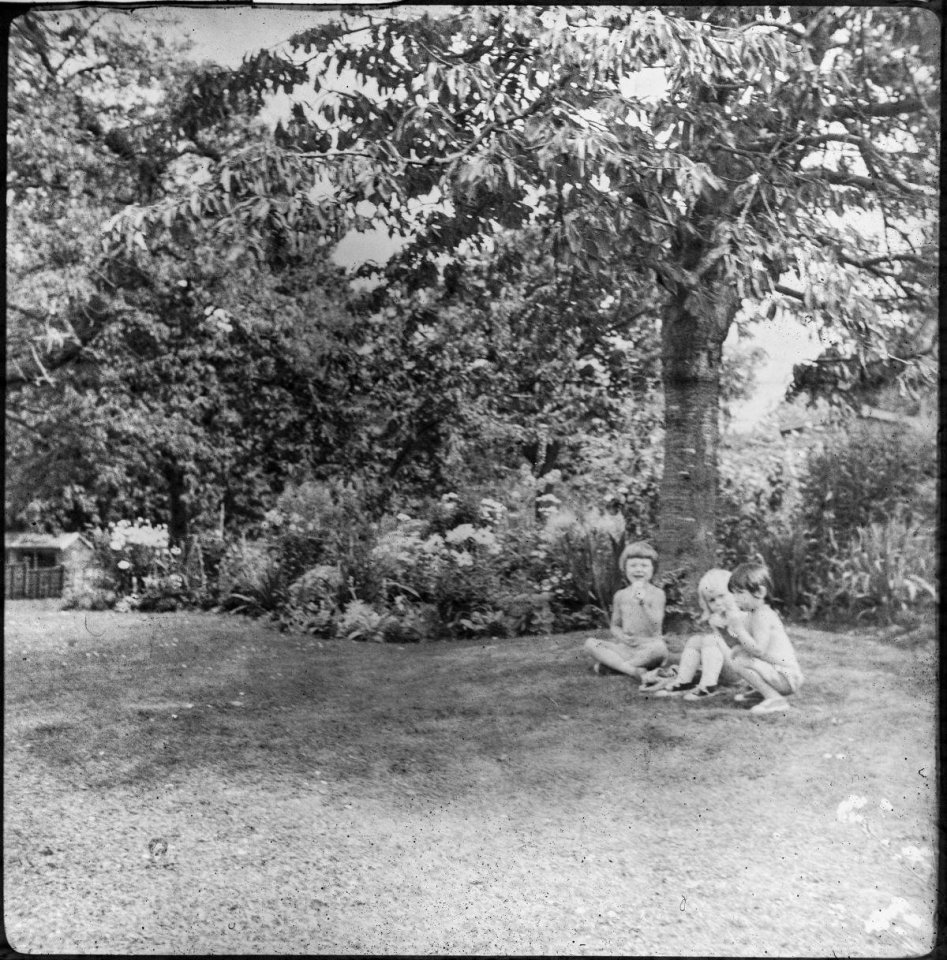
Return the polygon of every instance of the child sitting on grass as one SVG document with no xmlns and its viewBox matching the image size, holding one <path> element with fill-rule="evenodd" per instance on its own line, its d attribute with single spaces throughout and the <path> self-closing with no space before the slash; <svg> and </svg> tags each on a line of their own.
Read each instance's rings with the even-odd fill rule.
<svg viewBox="0 0 947 960">
<path fill-rule="evenodd" d="M 619 568 L 629 582 L 628 586 L 618 591 L 614 597 L 610 630 L 613 640 L 589 638 L 584 645 L 596 660 L 596 673 L 604 667 L 640 679 L 648 670 L 661 666 L 668 658 L 668 649 L 662 635 L 663 622 L 666 599 L 663 590 L 650 583 L 657 569 L 657 553 L 648 543 L 637 542 L 629 545 L 622 551 L 618 562 Z"/>
<path fill-rule="evenodd" d="M 743 563 L 735 569 L 730 578 L 728 588 L 740 610 L 748 614 L 746 628 L 735 631 L 740 643 L 731 652 L 731 664 L 734 671 L 763 696 L 763 700 L 749 712 L 762 714 L 787 711 L 790 707 L 785 697 L 798 691 L 803 683 L 803 675 L 790 640 L 779 617 L 766 601 L 772 594 L 772 580 L 768 569 L 763 563 Z M 737 700 L 747 699 L 747 695 L 738 695 Z"/>
<path fill-rule="evenodd" d="M 731 649 L 739 643 L 736 631 L 746 626 L 746 617 L 739 610 L 733 597 L 728 591 L 729 571 L 717 568 L 706 572 L 698 584 L 698 600 L 702 611 L 701 620 L 710 624 L 711 631 L 689 638 L 682 652 L 676 678 L 652 687 L 657 697 L 681 696 L 690 701 L 709 699 L 724 692 L 720 684 L 736 684 L 740 678 L 730 665 Z M 695 678 L 699 671 L 700 677 L 699 686 Z"/>
</svg>

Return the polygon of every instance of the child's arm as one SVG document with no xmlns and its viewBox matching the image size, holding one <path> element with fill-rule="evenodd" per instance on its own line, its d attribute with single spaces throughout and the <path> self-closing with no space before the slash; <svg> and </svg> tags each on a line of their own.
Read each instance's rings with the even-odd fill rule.
<svg viewBox="0 0 947 960">
<path fill-rule="evenodd" d="M 663 590 L 652 586 L 650 590 L 646 591 L 642 604 L 646 615 L 652 626 L 653 633 L 656 637 L 661 635 L 666 604 L 666 597 Z"/>
<path fill-rule="evenodd" d="M 622 620 L 621 605 L 623 590 L 616 592 L 613 602 L 610 625 L 610 632 L 612 636 L 621 641 L 628 641 L 629 635 L 622 629 Z"/>
<path fill-rule="evenodd" d="M 760 611 L 762 623 L 758 623 L 756 635 L 750 631 L 747 625 L 737 621 L 731 621 L 729 629 L 738 639 L 740 647 L 751 656 L 771 663 L 778 662 L 768 651 L 773 624 L 771 618 L 767 614 L 771 611 Z"/>
</svg>

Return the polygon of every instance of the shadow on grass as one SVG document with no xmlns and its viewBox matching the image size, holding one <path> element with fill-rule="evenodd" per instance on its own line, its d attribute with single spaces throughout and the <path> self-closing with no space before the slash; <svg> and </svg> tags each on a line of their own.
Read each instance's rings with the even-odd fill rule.
<svg viewBox="0 0 947 960">
<path fill-rule="evenodd" d="M 801 710 L 760 722 L 732 703 L 690 705 L 642 696 L 630 680 L 592 676 L 580 652 L 581 636 L 399 647 L 325 642 L 281 634 L 256 622 L 207 617 L 123 618 L 103 616 L 90 631 L 80 620 L 63 645 L 45 652 L 32 648 L 20 658 L 8 656 L 7 698 L 28 720 L 21 730 L 23 744 L 34 759 L 97 788 L 182 778 L 195 770 L 242 781 L 327 776 L 366 795 L 396 790 L 458 795 L 489 783 L 500 792 L 543 787 L 552 772 L 563 784 L 588 785 L 619 772 L 624 776 L 658 775 L 668 784 L 686 780 L 689 767 L 725 759 L 730 775 L 755 777 L 778 742 L 799 742 L 826 723 L 821 711 Z M 860 669 L 888 670 L 897 684 L 905 652 L 865 641 L 861 636 L 812 633 L 823 662 L 840 659 L 808 686 L 808 699 L 832 697 L 835 709 L 847 700 L 852 681 L 843 662 L 860 658 Z"/>
</svg>

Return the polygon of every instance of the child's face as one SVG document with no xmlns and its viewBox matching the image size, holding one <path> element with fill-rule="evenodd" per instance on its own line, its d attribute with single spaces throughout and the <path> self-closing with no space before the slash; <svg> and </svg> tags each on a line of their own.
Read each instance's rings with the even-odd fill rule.
<svg viewBox="0 0 947 960">
<path fill-rule="evenodd" d="M 728 592 L 724 592 L 709 596 L 704 596 L 711 614 L 724 614 L 733 609 L 735 605 L 733 597 Z"/>
<path fill-rule="evenodd" d="M 654 571 L 654 567 L 652 561 L 646 558 L 631 557 L 626 561 L 625 568 L 625 574 L 629 581 L 649 581 L 653 575 Z"/>
<path fill-rule="evenodd" d="M 733 591 L 732 595 L 734 600 L 741 611 L 748 612 L 756 610 L 764 604 L 765 600 L 765 587 L 760 587 L 760 591 L 759 595 L 755 595 L 746 590 Z"/>
</svg>

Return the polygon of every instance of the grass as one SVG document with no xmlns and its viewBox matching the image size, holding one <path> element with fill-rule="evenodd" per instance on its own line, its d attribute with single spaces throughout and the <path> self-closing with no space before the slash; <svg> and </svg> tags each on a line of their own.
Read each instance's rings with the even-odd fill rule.
<svg viewBox="0 0 947 960">
<path fill-rule="evenodd" d="M 756 717 L 728 701 L 696 704 L 646 698 L 625 680 L 591 675 L 577 635 L 413 646 L 318 642 L 237 617 L 62 612 L 19 601 L 5 610 L 5 925 L 10 944 L 27 953 L 501 953 L 732 956 L 898 956 L 930 950 L 933 929 L 935 798 L 935 673 L 932 638 L 887 644 L 866 634 L 792 630 L 809 681 L 790 714 Z M 839 820 L 839 804 L 852 795 L 865 798 L 859 822 Z M 166 854 L 148 852 L 155 838 L 167 842 Z"/>
</svg>

